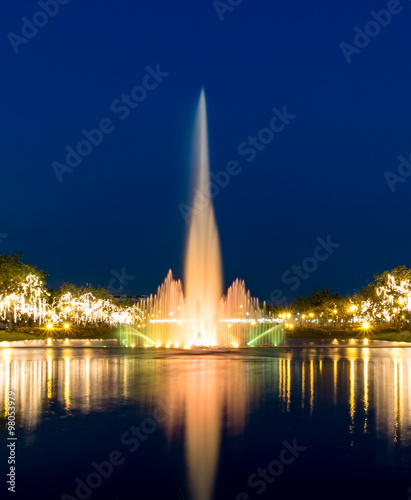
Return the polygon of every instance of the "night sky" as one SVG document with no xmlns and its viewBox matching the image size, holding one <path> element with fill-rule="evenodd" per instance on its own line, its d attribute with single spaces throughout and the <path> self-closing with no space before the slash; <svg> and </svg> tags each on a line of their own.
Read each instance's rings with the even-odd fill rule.
<svg viewBox="0 0 411 500">
<path fill-rule="evenodd" d="M 271 1 L 154 0 L 150 2 L 94 2 L 66 1 L 46 7 L 55 17 L 39 14 L 41 2 L 15 0 L 4 5 L 1 20 L 2 95 L 0 252 L 24 251 L 24 259 L 49 272 L 48 285 L 55 288 L 65 282 L 120 287 L 118 276 L 127 275 L 123 293 L 153 293 L 170 268 L 181 278 L 186 224 L 178 206 L 188 201 L 191 138 L 196 106 L 203 85 L 207 96 L 211 169 L 218 174 L 232 160 L 238 161 L 240 170 L 214 198 L 223 256 L 225 287 L 240 276 L 254 295 L 267 300 L 274 289 L 280 289 L 287 300 L 325 288 L 347 294 L 368 284 L 373 275 L 401 264 L 411 267 L 409 218 L 411 185 L 411 165 L 398 170 L 400 154 L 408 160 L 411 150 L 411 68 L 409 63 L 411 4 L 408 0 Z M 66 164 L 67 146 L 75 148 L 87 132 L 100 126 L 105 129 L 101 143 L 58 179 L 52 163 Z M 308 264 L 318 268 L 299 280 L 290 281 L 293 266 L 314 255 L 319 237 L 337 244 L 327 259 Z M 260 151 L 243 143 L 270 125 L 275 112 L 284 110 L 294 117 L 277 133 L 261 132 L 267 143 Z M 120 98 L 144 83 L 151 89 L 136 89 L 137 108 L 124 107 Z M 381 27 L 370 12 L 389 8 L 395 13 L 379 16 Z M 354 30 L 356 26 L 373 34 L 368 40 Z M 392 171 L 391 186 L 383 175 Z M 34 18 L 41 27 L 29 26 Z"/>
</svg>

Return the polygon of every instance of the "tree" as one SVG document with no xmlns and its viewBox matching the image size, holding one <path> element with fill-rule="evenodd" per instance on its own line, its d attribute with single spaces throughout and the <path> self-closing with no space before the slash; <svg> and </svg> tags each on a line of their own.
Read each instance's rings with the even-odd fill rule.
<svg viewBox="0 0 411 500">
<path fill-rule="evenodd" d="M 61 288 L 58 295 L 62 296 L 69 293 L 74 297 L 79 297 L 85 294 L 90 293 L 97 299 L 111 300 L 113 299 L 112 295 L 109 290 L 101 287 L 97 288 L 91 285 L 83 286 L 78 286 L 74 284 L 70 283 L 64 283 Z"/>
<path fill-rule="evenodd" d="M 42 299 L 46 294 L 44 287 L 44 282 L 47 275 L 44 271 L 38 270 L 35 265 L 22 263 L 22 253 L 15 252 L 9 256 L 5 253 L 0 255 L 0 310 L 7 321 L 9 332 L 13 327 L 13 319 L 16 321 L 21 314 L 30 313 L 32 310 L 31 306 L 36 306 L 35 302 Z"/>
<path fill-rule="evenodd" d="M 373 282 L 367 285 L 363 292 L 364 303 L 363 308 L 364 314 L 371 318 L 380 318 L 381 320 L 392 321 L 395 327 L 399 330 L 403 313 L 411 310 L 411 270 L 401 265 L 389 271 L 386 271 L 381 274 L 375 274 Z"/>
<path fill-rule="evenodd" d="M 320 292 L 317 288 L 312 295 L 308 296 L 301 296 L 297 298 L 294 304 L 295 308 L 300 312 L 305 312 L 322 306 L 326 303 L 333 302 L 337 301 L 339 297 L 339 293 L 332 294 L 328 288 Z"/>
</svg>

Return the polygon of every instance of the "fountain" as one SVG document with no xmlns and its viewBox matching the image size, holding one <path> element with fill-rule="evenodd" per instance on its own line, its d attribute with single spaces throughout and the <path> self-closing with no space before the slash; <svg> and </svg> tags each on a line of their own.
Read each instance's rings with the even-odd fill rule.
<svg viewBox="0 0 411 500">
<path fill-rule="evenodd" d="M 204 91 L 201 91 L 195 125 L 194 185 L 195 185 L 186 249 L 184 273 L 184 292 L 181 280 L 174 280 L 170 270 L 163 284 L 158 287 L 157 294 L 148 298 L 140 304 L 145 319 L 138 329 L 128 334 L 125 341 L 129 344 L 133 342 L 139 345 L 163 347 L 222 346 L 231 347 L 265 345 L 278 345 L 283 333 L 281 324 L 267 313 L 265 306 L 260 307 L 258 299 L 254 299 L 246 289 L 244 281 L 236 280 L 228 289 L 227 296 L 223 297 L 223 279 L 222 262 L 219 237 L 211 196 L 206 104 Z M 133 340 L 128 339 L 128 335 L 133 335 Z"/>
<path fill-rule="evenodd" d="M 195 164 L 196 186 L 189 230 L 185 263 L 185 275 L 186 299 L 188 311 L 188 328 L 190 337 L 189 345 L 217 345 L 219 301 L 222 295 L 222 267 L 219 237 L 212 202 L 210 187 L 210 177 L 206 107 L 204 91 L 202 91 L 198 108 L 195 129 L 195 145 L 196 149 Z"/>
</svg>

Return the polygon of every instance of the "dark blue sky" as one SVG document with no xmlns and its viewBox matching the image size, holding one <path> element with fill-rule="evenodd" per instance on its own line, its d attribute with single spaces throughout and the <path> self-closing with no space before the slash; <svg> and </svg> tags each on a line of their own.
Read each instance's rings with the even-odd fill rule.
<svg viewBox="0 0 411 500">
<path fill-rule="evenodd" d="M 22 36 L 23 16 L 40 24 L 46 20 L 37 2 L 16 0 L 4 6 L 1 22 L 2 94 L 1 174 L 0 223 L 0 252 L 23 251 L 26 260 L 49 272 L 49 286 L 57 286 L 65 281 L 113 286 L 114 271 L 132 276 L 123 292 L 140 293 L 154 292 L 170 267 L 180 278 L 186 225 L 177 206 L 187 201 L 191 133 L 200 86 L 205 88 L 208 107 L 211 169 L 220 172 L 231 159 L 239 162 L 242 171 L 214 199 L 221 238 L 226 286 L 237 277 L 244 278 L 253 295 L 269 299 L 272 289 L 280 289 L 287 298 L 325 288 L 348 293 L 372 280 L 372 275 L 402 264 L 411 267 L 409 219 L 411 178 L 402 177 L 391 190 L 383 174 L 388 171 L 398 174 L 398 156 L 411 154 L 411 69 L 409 64 L 411 3 L 405 0 L 389 5 L 398 12 L 363 49 L 356 49 L 349 64 L 340 49 L 341 42 L 353 43 L 356 25 L 363 30 L 372 17 L 371 10 L 386 9 L 390 2 L 378 0 L 301 1 L 246 0 L 225 12 L 221 21 L 211 0 L 131 2 L 68 2 L 36 33 L 25 30 L 25 43 L 8 33 Z M 53 162 L 65 163 L 66 145 L 74 148 L 84 138 L 81 131 L 96 128 L 103 118 L 111 119 L 114 130 L 70 173 L 65 173 L 60 183 L 52 167 Z M 283 109 L 297 116 L 250 162 L 237 150 L 240 144 L 270 124 L 274 108 Z M 313 255 L 318 239 L 329 236 L 341 245 L 294 289 L 282 279 L 283 274 Z M 168 74 L 127 117 L 111 108 L 114 102 L 144 80 L 148 67 L 157 68 Z"/>
</svg>

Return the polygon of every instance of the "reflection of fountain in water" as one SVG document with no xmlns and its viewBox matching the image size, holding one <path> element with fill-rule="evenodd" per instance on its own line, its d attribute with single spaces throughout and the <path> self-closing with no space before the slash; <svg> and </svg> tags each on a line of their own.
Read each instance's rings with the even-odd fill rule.
<svg viewBox="0 0 411 500">
<path fill-rule="evenodd" d="M 299 410 L 307 418 L 316 418 L 324 405 L 344 411 L 346 418 L 335 423 L 356 444 L 363 440 L 364 433 L 374 436 L 385 436 L 384 446 L 377 446 L 375 461 L 381 465 L 392 466 L 407 462 L 406 450 L 411 446 L 411 353 L 402 348 L 362 348 L 359 340 L 354 349 L 341 342 L 342 349 L 334 348 L 325 353 L 320 342 L 315 352 L 312 347 L 291 353 L 280 351 L 264 357 L 263 368 L 243 353 L 201 356 L 191 353 L 186 356 L 147 356 L 146 352 L 122 353 L 114 351 L 108 364 L 106 350 L 44 349 L 0 349 L 0 418 L 6 421 L 8 410 L 8 391 L 12 389 L 16 392 L 16 407 L 21 409 L 18 425 L 30 439 L 39 439 L 36 429 L 46 423 L 56 404 L 61 408 L 62 416 L 84 415 L 126 407 L 130 408 L 145 407 L 145 416 L 150 415 L 160 399 L 173 409 L 160 425 L 170 444 L 179 450 L 184 440 L 190 495 L 185 497 L 200 500 L 212 498 L 223 428 L 225 435 L 241 435 L 248 420 L 259 413 L 262 405 L 274 406 L 284 416 Z"/>
<path fill-rule="evenodd" d="M 185 448 L 189 483 L 192 498 L 196 500 L 208 500 L 212 497 L 219 455 L 221 435 L 222 403 L 218 377 L 215 368 L 210 370 L 209 362 L 203 358 L 199 364 L 199 360 L 192 360 L 192 369 L 190 378 L 187 384 L 185 416 L 186 420 L 185 432 L 186 442 Z"/>
</svg>

